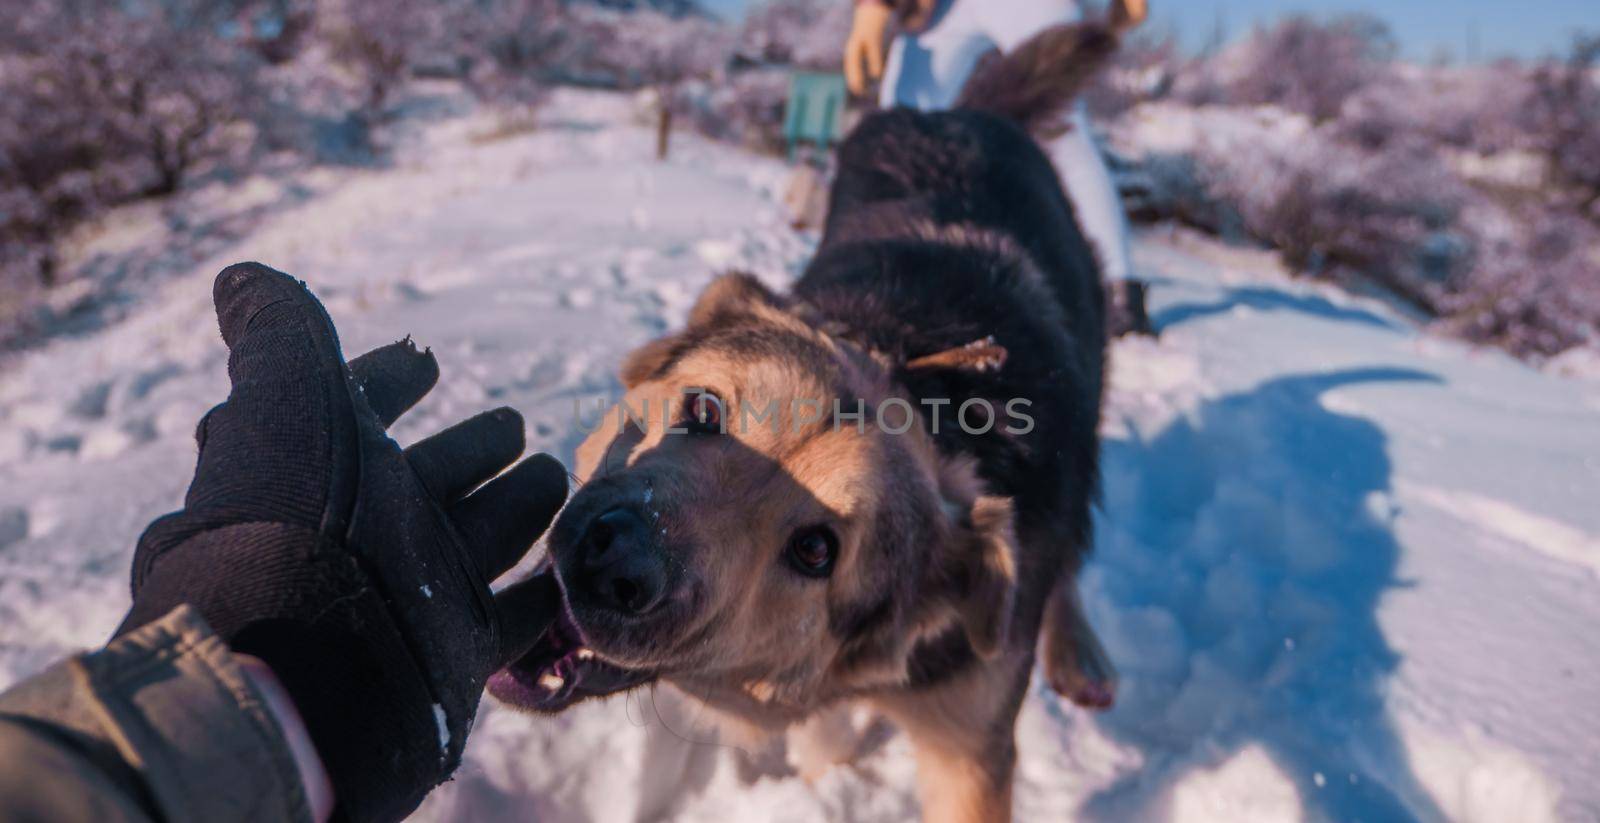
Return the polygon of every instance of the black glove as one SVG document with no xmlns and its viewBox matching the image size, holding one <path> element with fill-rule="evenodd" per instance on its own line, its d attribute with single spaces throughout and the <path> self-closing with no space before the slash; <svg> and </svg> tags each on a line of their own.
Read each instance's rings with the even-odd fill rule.
<svg viewBox="0 0 1600 823">
<path fill-rule="evenodd" d="M 556 460 L 536 455 L 474 492 L 523 453 L 523 420 L 510 408 L 487 412 L 402 450 L 384 429 L 430 390 L 439 375 L 434 357 L 403 340 L 345 364 L 331 319 L 302 283 L 262 265 L 246 263 L 224 269 L 215 282 L 214 298 L 223 338 L 230 350 L 231 395 L 199 423 L 199 463 L 182 510 L 157 520 L 143 534 L 133 560 L 133 605 L 118 635 L 158 618 L 182 602 L 193 605 L 233 650 L 261 657 L 282 680 L 304 720 L 334 785 L 339 812 L 351 820 L 396 820 L 413 810 L 458 764 L 488 674 L 523 654 L 553 621 L 559 601 L 549 574 L 492 595 L 488 583 L 520 560 L 566 499 L 566 473 Z"/>
</svg>

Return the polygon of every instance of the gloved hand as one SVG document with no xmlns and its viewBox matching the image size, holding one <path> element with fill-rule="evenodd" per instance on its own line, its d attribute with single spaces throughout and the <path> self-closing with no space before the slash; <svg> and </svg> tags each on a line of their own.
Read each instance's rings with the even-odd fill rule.
<svg viewBox="0 0 1600 823">
<path fill-rule="evenodd" d="M 138 542 L 133 569 L 133 607 L 117 633 L 130 631 L 187 602 L 236 650 L 263 659 L 287 688 L 330 775 L 340 815 L 351 820 L 393 820 L 406 815 L 457 766 L 487 677 L 506 662 L 522 655 L 553 621 L 559 600 L 548 574 L 493 595 L 488 583 L 518 562 L 566 499 L 566 472 L 550 456 L 536 455 L 478 489 L 519 457 L 524 447 L 523 420 L 510 408 L 487 412 L 402 450 L 384 429 L 430 389 L 439 375 L 432 353 L 418 353 L 408 340 L 380 348 L 346 365 L 329 315 L 301 283 L 257 263 L 224 269 L 215 282 L 214 295 L 233 391 L 198 426 L 199 463 L 182 510 L 153 522 Z"/>
<path fill-rule="evenodd" d="M 888 29 L 893 12 L 889 4 L 883 0 L 859 0 L 855 7 L 853 22 L 844 51 L 843 69 L 850 92 L 858 96 L 866 93 L 869 80 L 875 80 L 882 76 L 885 65 L 885 52 Z"/>
</svg>

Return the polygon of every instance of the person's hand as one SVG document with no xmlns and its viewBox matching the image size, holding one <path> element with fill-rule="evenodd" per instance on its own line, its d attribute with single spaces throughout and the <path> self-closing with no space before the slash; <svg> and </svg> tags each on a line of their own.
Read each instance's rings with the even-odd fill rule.
<svg viewBox="0 0 1600 823">
<path fill-rule="evenodd" d="M 1147 0 L 1111 0 L 1110 9 L 1110 20 L 1113 28 L 1120 32 L 1126 32 L 1140 25 L 1148 16 L 1148 7 Z"/>
<path fill-rule="evenodd" d="M 869 81 L 879 79 L 884 72 L 887 34 L 892 14 L 890 6 L 882 0 L 862 0 L 856 3 L 852 27 L 844 51 L 843 67 L 850 93 L 860 96 L 867 92 Z"/>
<path fill-rule="evenodd" d="M 265 660 L 292 698 L 331 777 L 338 809 L 352 820 L 392 820 L 407 814 L 458 765 L 488 674 L 523 654 L 554 620 L 559 601 L 548 574 L 493 595 L 488 584 L 519 561 L 566 499 L 567 475 L 548 455 L 533 456 L 495 478 L 524 451 L 523 420 L 510 408 L 487 412 L 401 450 L 384 429 L 429 391 L 439 375 L 435 359 L 403 340 L 345 364 L 329 315 L 302 284 L 262 265 L 247 263 L 229 267 L 218 276 L 213 291 L 233 389 L 227 401 L 207 414 L 198 427 L 199 462 L 182 510 L 155 521 L 142 536 L 134 557 L 132 607 L 118 635 L 154 620 L 181 603 L 191 604 L 235 651 Z"/>
</svg>

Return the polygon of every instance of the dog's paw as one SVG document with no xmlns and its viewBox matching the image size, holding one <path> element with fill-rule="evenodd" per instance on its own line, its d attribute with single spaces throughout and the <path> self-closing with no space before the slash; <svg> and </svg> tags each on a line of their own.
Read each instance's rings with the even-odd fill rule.
<svg viewBox="0 0 1600 823">
<path fill-rule="evenodd" d="M 1082 708 L 1097 711 L 1107 710 L 1113 706 L 1115 701 L 1115 686 L 1111 683 L 1098 682 L 1078 676 L 1067 678 L 1049 678 L 1050 687 L 1059 694 Z"/>
<path fill-rule="evenodd" d="M 1092 627 L 1087 622 L 1071 581 L 1067 581 L 1052 596 L 1040 637 L 1040 658 L 1045 680 L 1054 691 L 1081 707 L 1093 710 L 1110 709 L 1116 700 L 1117 672 Z"/>
</svg>

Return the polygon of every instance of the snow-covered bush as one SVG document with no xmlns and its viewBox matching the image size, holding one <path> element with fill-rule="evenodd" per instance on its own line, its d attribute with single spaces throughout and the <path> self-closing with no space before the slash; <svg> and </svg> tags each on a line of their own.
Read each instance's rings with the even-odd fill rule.
<svg viewBox="0 0 1600 823">
<path fill-rule="evenodd" d="M 1236 232 L 1278 249 L 1287 263 L 1304 273 L 1358 286 L 1378 284 L 1450 332 L 1528 357 L 1547 357 L 1600 338 L 1600 227 L 1572 212 L 1539 203 L 1512 205 L 1462 179 L 1441 158 L 1437 145 L 1412 135 L 1388 141 L 1379 152 L 1342 138 L 1335 127 L 1326 126 L 1291 141 L 1246 138 L 1202 146 L 1190 154 L 1152 156 L 1135 171 L 1135 218 L 1174 219 L 1228 236 Z"/>
<path fill-rule="evenodd" d="M 1542 210 L 1528 218 L 1513 242 L 1499 242 L 1480 250 L 1475 266 L 1467 275 L 1462 287 L 1441 298 L 1444 327 L 1472 340 L 1502 347 L 1520 356 L 1549 357 L 1573 348 L 1600 343 L 1596 326 L 1600 308 L 1600 226 L 1569 212 Z"/>
<path fill-rule="evenodd" d="M 603 40 L 598 43 L 591 61 L 609 73 L 618 85 L 625 88 L 671 87 L 692 79 L 709 79 L 719 74 L 726 65 L 732 52 L 734 32 L 720 21 L 702 16 L 673 17 L 651 11 L 641 11 L 628 14 L 589 17 L 602 31 Z"/>
<path fill-rule="evenodd" d="M 230 148 L 227 130 L 249 113 L 256 60 L 220 36 L 222 23 L 205 0 L 164 0 L 157 2 L 94 0 L 26 0 L 8 42 L 11 67 L 6 73 L 9 94 L 29 94 L 58 110 L 67 110 L 98 140 L 104 157 L 127 160 L 134 168 L 122 170 L 125 194 L 170 193 L 195 168 Z M 26 142 L 30 125 L 10 120 L 13 136 Z"/>
<path fill-rule="evenodd" d="M 1539 137 L 1540 147 L 1548 153 L 1552 168 L 1562 183 L 1574 189 L 1580 199 L 1578 208 L 1596 220 L 1600 220 L 1600 135 L 1600 83 L 1595 72 L 1600 71 L 1600 35 L 1577 38 L 1570 59 L 1563 64 L 1542 66 L 1536 74 L 1533 89 L 1525 108 L 1530 127 Z"/>
<path fill-rule="evenodd" d="M 254 106 L 256 54 L 225 39 L 232 9 L 203 0 L 13 0 L 0 31 L 0 250 L 8 286 L 32 277 L 47 286 L 56 279 L 56 257 L 51 245 L 63 230 L 109 205 L 140 197 L 172 193 L 192 174 L 241 150 L 253 133 L 245 122 Z"/>
<path fill-rule="evenodd" d="M 474 92 L 484 99 L 523 105 L 537 104 L 555 79 L 551 74 L 563 66 L 571 66 L 587 51 L 592 51 L 597 40 L 595 27 L 571 14 L 560 0 L 472 0 L 457 4 L 449 21 L 449 47 L 457 62 L 467 67 L 466 75 Z"/>
<path fill-rule="evenodd" d="M 831 0 L 768 0 L 752 7 L 724 54 L 728 67 L 722 78 L 688 109 L 696 130 L 756 151 L 774 153 L 784 149 L 782 126 L 790 75 L 795 70 L 839 71 L 853 12 L 853 4 Z"/>
<path fill-rule="evenodd" d="M 745 19 L 739 40 L 739 51 L 746 59 L 757 63 L 794 66 L 802 68 L 838 71 L 841 64 L 843 47 L 849 33 L 853 15 L 853 3 L 833 0 L 769 0 L 752 8 Z"/>
<path fill-rule="evenodd" d="M 1182 58 L 1179 44 L 1174 36 L 1137 33 L 1124 40 L 1108 67 L 1094 78 L 1083 95 L 1091 114 L 1101 118 L 1116 117 L 1134 106 L 1144 102 L 1163 99 L 1172 92 L 1177 78 L 1196 62 Z"/>
<path fill-rule="evenodd" d="M 619 76 L 628 79 L 630 85 L 647 86 L 654 91 L 657 114 L 657 155 L 662 158 L 667 157 L 674 117 L 691 112 L 696 101 L 685 90 L 687 83 L 694 80 L 707 81 L 719 76 L 729 60 L 733 41 L 731 31 L 719 22 L 700 16 L 674 18 L 653 12 L 636 12 L 614 23 L 604 53 Z"/>
<path fill-rule="evenodd" d="M 1108 130 L 1123 156 L 1118 173 L 1135 219 L 1180 221 L 1228 237 L 1245 236 L 1280 250 L 1286 262 L 1305 273 L 1354 284 L 1379 284 L 1452 333 L 1537 359 L 1600 341 L 1600 150 L 1600 91 L 1594 71 L 1600 39 L 1581 39 L 1567 61 L 1536 66 L 1513 63 L 1458 67 L 1382 63 L 1383 48 L 1357 46 L 1383 41 L 1367 27 L 1350 22 L 1319 28 L 1303 20 L 1291 20 L 1184 72 L 1219 79 L 1218 94 L 1199 105 L 1181 86 L 1163 101 L 1140 101 Z M 1294 75 L 1287 54 L 1332 54 L 1323 61 L 1335 70 L 1331 80 L 1310 86 Z"/>
<path fill-rule="evenodd" d="M 535 104 L 551 86 L 566 84 L 630 89 L 649 87 L 671 91 L 689 79 L 708 78 L 727 63 L 732 47 L 732 29 L 714 18 L 695 12 L 693 4 L 680 1 L 633 2 L 613 0 L 578 3 L 562 0 L 434 0 L 449 7 L 439 27 L 444 33 L 435 49 L 434 62 L 454 61 L 475 92 L 486 101 Z"/>
<path fill-rule="evenodd" d="M 1304 139 L 1258 153 L 1211 157 L 1207 167 L 1213 178 L 1212 192 L 1235 207 L 1246 232 L 1277 247 L 1291 266 L 1312 273 L 1361 272 L 1416 305 L 1431 312 L 1437 308 L 1433 292 L 1457 274 L 1464 262 L 1452 255 L 1429 259 L 1427 250 L 1444 246 L 1468 193 L 1426 144 L 1392 145 L 1383 152 L 1369 152 L 1315 132 Z"/>
<path fill-rule="evenodd" d="M 1373 150 L 1382 149 L 1389 140 L 1400 137 L 1423 138 L 1442 147 L 1487 154 L 1525 147 L 1529 144 L 1529 125 L 1518 101 L 1526 100 L 1533 89 L 1531 72 L 1518 63 L 1507 63 L 1484 66 L 1428 68 L 1396 64 L 1380 81 L 1369 84 L 1348 97 L 1335 124 L 1342 135 Z"/>
<path fill-rule="evenodd" d="M 327 45 L 330 54 L 349 71 L 359 90 L 355 97 L 355 113 L 368 124 L 380 123 L 389 116 L 391 97 L 421 61 L 437 52 L 451 7 L 440 0 L 337 0 L 320 7 L 317 26 L 319 39 Z"/>
<path fill-rule="evenodd" d="M 1156 152 L 1143 155 L 1136 163 L 1127 163 L 1114 155 L 1110 160 L 1125 209 L 1131 219 L 1142 224 L 1169 221 L 1190 226 L 1232 241 L 1244 240 L 1246 236 L 1236 206 L 1212 192 L 1209 179 L 1194 154 L 1180 152 Z"/>
<path fill-rule="evenodd" d="M 773 154 L 783 151 L 785 143 L 782 131 L 785 107 L 790 79 L 790 70 L 782 67 L 754 67 L 732 72 L 722 81 L 710 89 L 707 96 L 690 110 L 696 130 L 713 138 L 726 141 L 754 151 Z"/>
<path fill-rule="evenodd" d="M 1382 75 L 1395 52 L 1394 40 L 1383 23 L 1372 16 L 1350 15 L 1323 22 L 1305 15 L 1293 15 L 1255 33 L 1230 52 L 1225 70 L 1227 92 L 1233 101 L 1241 103 L 1274 104 L 1309 115 L 1319 121 L 1337 116 L 1347 97 Z"/>
<path fill-rule="evenodd" d="M 281 65 L 289 62 L 299 55 L 312 39 L 318 4 L 318 0 L 232 0 L 233 19 L 230 34 L 247 45 L 270 65 Z"/>
</svg>

